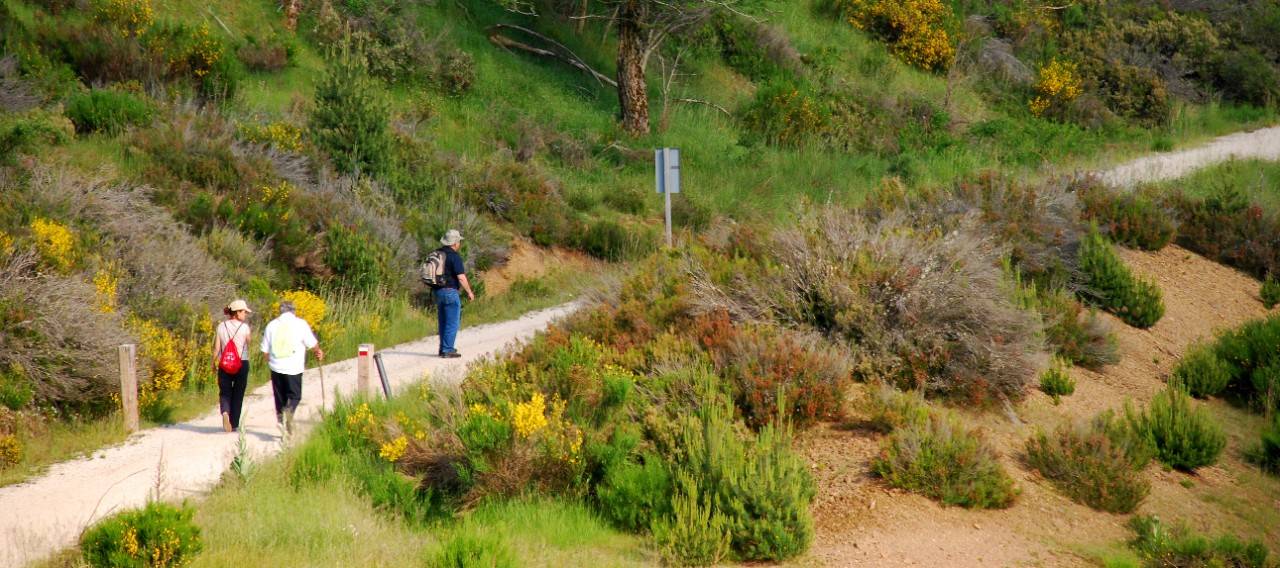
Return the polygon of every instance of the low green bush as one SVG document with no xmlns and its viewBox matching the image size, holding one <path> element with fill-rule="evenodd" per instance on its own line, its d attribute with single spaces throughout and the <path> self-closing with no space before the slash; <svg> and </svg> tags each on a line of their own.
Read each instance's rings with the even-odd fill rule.
<svg viewBox="0 0 1280 568">
<path fill-rule="evenodd" d="M 131 94 L 114 90 L 94 89 L 87 93 L 83 93 L 72 96 L 67 103 L 65 113 L 75 126 L 77 131 L 83 133 L 94 132 L 117 133 L 130 126 L 141 126 L 150 121 L 153 112 L 147 102 Z"/>
<path fill-rule="evenodd" d="M 45 145 L 61 145 L 73 140 L 75 132 L 74 125 L 63 115 L 55 112 L 35 109 L 8 120 L 0 120 L 0 162 L 20 153 L 30 153 Z"/>
<path fill-rule="evenodd" d="M 626 225 L 610 219 L 597 219 L 589 224 L 586 229 L 579 237 L 578 247 L 595 257 L 612 261 L 633 260 L 647 255 L 658 248 L 658 239 L 656 234 L 646 226 L 633 224 Z"/>
<path fill-rule="evenodd" d="M 679 436 L 685 454 L 675 465 L 675 477 L 680 480 L 673 502 L 673 511 L 677 506 L 684 509 L 690 522 L 700 516 L 720 514 L 724 517 L 733 558 L 744 561 L 782 561 L 797 556 L 807 549 L 814 535 L 813 521 L 809 508 L 815 494 L 815 487 L 805 462 L 790 449 L 790 432 L 768 424 L 753 438 L 745 438 L 736 431 L 730 417 L 733 411 L 716 403 L 703 408 L 699 416 L 684 419 Z M 712 530 L 703 543 L 711 543 L 715 536 Z"/>
<path fill-rule="evenodd" d="M 1223 183 L 1211 186 L 1211 191 L 1203 197 L 1196 197 L 1183 192 L 1177 192 L 1167 197 L 1166 201 L 1177 213 L 1179 223 L 1177 244 L 1211 259 L 1238 268 L 1261 279 L 1270 273 L 1280 273 L 1280 214 L 1266 209 L 1253 200 L 1237 183 Z"/>
<path fill-rule="evenodd" d="M 1122 191 L 1100 184 L 1094 184 L 1079 191 L 1082 210 L 1081 217 L 1085 220 L 1094 222 L 1113 242 L 1134 248 L 1152 251 L 1160 250 L 1172 242 L 1177 232 L 1173 214 L 1165 209 L 1156 199 L 1140 191 Z"/>
<path fill-rule="evenodd" d="M 427 565 L 432 568 L 514 568 L 520 565 L 505 544 L 495 534 L 474 534 L 470 532 L 463 532 L 448 539 L 428 560 Z"/>
<path fill-rule="evenodd" d="M 1260 289 L 1260 298 L 1266 308 L 1271 309 L 1280 303 L 1280 282 L 1270 272 L 1265 278 Z"/>
<path fill-rule="evenodd" d="M 1059 403 L 1062 396 L 1067 396 L 1073 394 L 1075 389 L 1075 380 L 1068 374 L 1069 363 L 1055 356 L 1050 366 L 1040 374 L 1040 389 L 1053 399 L 1055 405 Z"/>
<path fill-rule="evenodd" d="M 325 238 L 325 250 L 324 263 L 334 271 L 334 282 L 341 288 L 359 293 L 368 294 L 377 292 L 380 287 L 388 286 L 393 287 L 398 283 L 389 269 L 392 254 L 387 246 L 367 232 L 342 225 L 335 224 L 329 228 Z"/>
<path fill-rule="evenodd" d="M 1204 398 L 1221 393 L 1227 386 L 1231 379 L 1231 370 L 1228 364 L 1219 357 L 1211 347 L 1202 345 L 1189 349 L 1172 373 L 1170 380 L 1171 384 L 1176 384 L 1186 389 L 1188 393 L 1197 398 Z"/>
<path fill-rule="evenodd" d="M 1261 541 L 1243 542 L 1233 535 L 1222 535 L 1214 539 L 1197 533 L 1184 524 L 1168 526 L 1155 516 L 1144 515 L 1131 518 L 1128 524 L 1136 535 L 1131 545 L 1143 558 L 1150 567 L 1217 567 L 1266 568 L 1269 551 Z"/>
<path fill-rule="evenodd" d="M 1117 255 L 1112 246 L 1097 230 L 1095 225 L 1082 239 L 1079 251 L 1080 270 L 1084 279 L 1083 293 L 1086 298 L 1115 315 L 1130 325 L 1141 328 L 1152 327 L 1164 314 L 1164 306 L 1160 289 L 1152 282 L 1134 276 Z"/>
<path fill-rule="evenodd" d="M 1280 473 L 1280 414 L 1276 414 L 1266 428 L 1261 432 L 1259 444 L 1248 451 L 1247 456 L 1250 460 L 1266 471 L 1274 473 Z"/>
<path fill-rule="evenodd" d="M 1280 316 L 1274 315 L 1266 319 L 1250 321 L 1232 330 L 1222 333 L 1212 347 L 1218 357 L 1227 364 L 1231 377 L 1227 389 L 1233 394 L 1251 402 L 1256 409 L 1263 412 L 1275 411 L 1280 400 L 1280 352 L 1274 347 L 1280 344 Z"/>
<path fill-rule="evenodd" d="M 345 56 L 337 58 L 329 67 L 329 71 L 315 88 L 315 103 L 308 123 L 313 141 L 329 155 L 338 170 L 345 173 L 381 174 L 389 168 L 392 142 L 388 119 L 389 113 L 387 101 L 379 84 L 368 76 L 366 67 L 356 57 Z"/>
<path fill-rule="evenodd" d="M 308 440 L 292 457 L 288 469 L 289 482 L 295 489 L 308 484 L 317 484 L 327 482 L 342 471 L 343 465 L 341 456 L 335 452 L 328 436 L 322 435 L 317 435 Z"/>
<path fill-rule="evenodd" d="M 81 535 L 80 544 L 84 560 L 93 567 L 131 567 L 148 568 L 187 565 L 203 548 L 200 529 L 192 521 L 194 511 L 186 506 L 177 507 L 161 502 L 150 502 L 142 509 L 123 512 L 98 522 Z"/>
<path fill-rule="evenodd" d="M 1037 292 L 1037 301 L 1034 306 L 1041 314 L 1045 325 L 1045 338 L 1056 354 L 1073 364 L 1096 370 L 1119 361 L 1119 351 L 1116 339 L 1105 321 L 1101 319 L 1095 309 L 1086 309 L 1069 293 L 1059 288 L 1048 292 Z"/>
<path fill-rule="evenodd" d="M 650 527 L 655 520 L 668 514 L 672 501 L 672 482 L 665 463 L 655 456 L 648 456 L 640 463 L 625 461 L 608 469 L 596 490 L 599 507 L 604 516 L 621 528 L 633 532 L 638 532 Z"/>
<path fill-rule="evenodd" d="M 874 389 L 870 396 L 868 407 L 870 415 L 869 424 L 874 428 L 883 432 L 890 432 L 897 428 L 908 425 L 921 424 L 928 422 L 931 410 L 920 391 L 903 392 L 888 384 L 882 383 Z"/>
<path fill-rule="evenodd" d="M 1109 411 L 1098 415 L 1086 425 L 1062 425 L 1051 436 L 1042 431 L 1028 439 L 1026 446 L 1026 461 L 1062 492 L 1074 500 L 1099 510 L 1116 513 L 1132 512 L 1150 492 L 1150 484 L 1142 473 L 1152 457 L 1152 449 L 1146 439 Z"/>
<path fill-rule="evenodd" d="M 947 505 L 957 505 L 968 508 L 1005 508 L 1012 504 L 1018 493 L 1013 480 L 998 462 L 994 449 L 975 431 L 966 429 L 955 416 L 943 413 L 933 413 L 924 422 L 908 423 L 894 430 L 872 465 L 872 470 L 894 487 L 926 495 Z"/>
<path fill-rule="evenodd" d="M 1125 408 L 1128 426 L 1148 439 L 1155 449 L 1157 458 L 1170 467 L 1185 471 L 1193 471 L 1197 468 L 1215 463 L 1225 446 L 1226 438 L 1221 428 L 1203 408 L 1193 408 L 1191 397 L 1175 384 L 1157 394 L 1143 412 L 1138 413 L 1130 406 Z"/>
<path fill-rule="evenodd" d="M 700 494 L 697 483 L 686 473 L 681 473 L 679 484 L 682 490 L 672 499 L 670 516 L 654 518 L 652 529 L 655 542 L 662 558 L 667 564 L 677 566 L 711 566 L 717 564 L 728 555 L 731 538 L 728 519 L 707 499 Z"/>
</svg>

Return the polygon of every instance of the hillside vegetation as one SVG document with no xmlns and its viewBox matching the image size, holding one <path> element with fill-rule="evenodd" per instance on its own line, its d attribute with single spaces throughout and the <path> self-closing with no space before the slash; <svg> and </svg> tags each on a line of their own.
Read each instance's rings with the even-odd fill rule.
<svg viewBox="0 0 1280 568">
<path fill-rule="evenodd" d="M 413 268 L 449 226 L 461 229 L 479 288 L 517 244 L 567 249 L 639 269 L 594 307 L 507 357 L 473 370 L 461 391 L 371 406 L 352 403 L 327 422 L 295 487 L 339 478 L 380 507 L 419 524 L 534 490 L 592 508 L 621 530 L 646 534 L 668 563 L 783 560 L 805 553 L 812 536 L 813 481 L 790 445 L 791 430 L 842 417 L 851 381 L 881 382 L 935 399 L 989 408 L 1023 400 L 1050 359 L 1099 369 L 1117 361 L 1116 341 L 1097 309 L 1148 328 L 1166 313 L 1160 288 L 1126 268 L 1114 245 L 1157 250 L 1173 241 L 1263 278 L 1280 262 L 1276 217 L 1243 195 L 1159 190 L 1120 195 L 1089 180 L 1048 179 L 1048 174 L 1272 121 L 1280 83 L 1280 9 L 1270 3 L 1217 4 L 1082 1 L 1061 7 L 1025 2 L 909 0 L 532 2 L 482 0 L 417 4 L 379 1 L 200 4 L 186 0 L 0 0 L 0 189 L 0 405 L 0 468 L 35 463 L 22 455 L 60 423 L 99 419 L 115 411 L 113 349 L 122 342 L 139 342 L 145 362 L 141 402 L 148 420 L 167 423 L 212 387 L 207 361 L 214 312 L 231 297 L 244 296 L 264 315 L 279 300 L 293 299 L 337 357 L 367 338 L 383 344 L 430 332 Z M 933 403 L 902 403 L 875 471 L 889 484 L 966 507 L 1009 507 L 1019 493 L 986 441 Z M 1162 441 L 1194 413 L 1176 388 L 1161 407 L 1135 411 L 1127 424 L 1178 467 L 1193 468 L 1217 456 L 1193 440 Z M 683 252 L 659 251 L 660 217 L 652 191 L 651 147 L 682 148 L 685 192 L 674 199 Z M 529 278 L 512 289 L 550 302 L 586 279 Z M 1126 472 L 1140 460 L 1103 448 L 1107 471 Z"/>
</svg>

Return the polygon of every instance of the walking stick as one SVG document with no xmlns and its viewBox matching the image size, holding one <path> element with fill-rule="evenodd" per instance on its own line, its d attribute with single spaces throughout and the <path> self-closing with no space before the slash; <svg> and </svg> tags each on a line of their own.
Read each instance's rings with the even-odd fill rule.
<svg viewBox="0 0 1280 568">
<path fill-rule="evenodd" d="M 323 368 L 323 364 L 318 367 L 320 377 L 322 398 L 322 402 L 320 412 L 322 419 L 325 415 L 326 401 L 326 392 L 324 375 Z"/>
</svg>

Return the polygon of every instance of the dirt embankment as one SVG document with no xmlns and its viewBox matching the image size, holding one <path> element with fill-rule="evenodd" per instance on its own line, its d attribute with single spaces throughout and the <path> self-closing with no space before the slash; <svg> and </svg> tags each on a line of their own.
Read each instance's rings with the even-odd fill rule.
<svg viewBox="0 0 1280 568">
<path fill-rule="evenodd" d="M 832 566 L 1076 566 L 1089 563 L 1087 553 L 1131 537 L 1124 525 L 1129 516 L 1098 512 L 1065 498 L 1017 460 L 1024 442 L 1037 428 L 1052 429 L 1065 420 L 1086 420 L 1103 409 L 1121 409 L 1127 400 L 1142 405 L 1164 386 L 1164 378 L 1189 344 L 1212 337 L 1214 332 L 1264 315 L 1255 279 L 1172 245 L 1157 253 L 1123 251 L 1124 260 L 1138 273 L 1154 279 L 1163 290 L 1167 315 L 1148 331 L 1132 328 L 1107 315 L 1119 339 L 1122 361 L 1098 373 L 1074 368 L 1077 390 L 1057 406 L 1037 390 L 1017 406 L 1018 424 L 999 412 L 975 413 L 959 411 L 968 422 L 980 427 L 1003 454 L 1004 465 L 1017 481 L 1023 493 L 1010 510 L 978 511 L 944 507 L 926 498 L 894 490 L 869 475 L 869 464 L 879 448 L 882 435 L 833 425 L 809 431 L 799 443 L 820 485 L 815 510 L 818 532 L 811 556 L 819 563 Z M 1137 512 L 1187 520 L 1197 527 L 1265 539 L 1274 547 L 1280 543 L 1280 526 L 1261 526 L 1250 508 L 1280 507 L 1280 482 L 1262 476 L 1242 459 L 1241 450 L 1255 440 L 1260 423 L 1246 412 L 1213 401 L 1211 411 L 1227 428 L 1230 440 L 1221 462 L 1192 476 L 1151 467 L 1152 493 Z"/>
</svg>

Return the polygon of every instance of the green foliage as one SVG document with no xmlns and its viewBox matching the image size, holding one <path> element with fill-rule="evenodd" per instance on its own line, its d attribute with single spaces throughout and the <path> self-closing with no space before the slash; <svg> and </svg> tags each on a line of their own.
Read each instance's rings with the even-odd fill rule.
<svg viewBox="0 0 1280 568">
<path fill-rule="evenodd" d="M 949 414 L 933 412 L 923 421 L 909 422 L 895 429 L 872 464 L 872 471 L 895 487 L 925 495 L 949 505 L 957 505 L 968 508 L 1005 508 L 1011 506 L 1018 493 L 1013 481 L 1000 464 L 993 449 L 977 431 L 966 429 L 956 417 Z"/>
<path fill-rule="evenodd" d="M 1126 407 L 1127 426 L 1146 438 L 1155 448 L 1157 458 L 1170 467 L 1185 471 L 1193 471 L 1197 468 L 1216 463 L 1226 443 L 1226 437 L 1221 428 L 1203 408 L 1194 408 L 1191 397 L 1182 389 L 1174 385 L 1156 394 L 1143 413 L 1138 413 L 1131 407 Z"/>
<path fill-rule="evenodd" d="M 194 511 L 186 506 L 178 507 L 154 501 L 147 504 L 143 509 L 124 512 L 103 520 L 88 529 L 79 540 L 84 559 L 89 565 L 97 567 L 133 567 L 146 568 L 186 565 L 203 547 L 200 530 L 192 521 Z"/>
<path fill-rule="evenodd" d="M 804 460 L 790 450 L 790 431 L 770 425 L 765 426 L 753 440 L 736 433 L 729 419 L 731 411 L 714 403 L 703 408 L 698 417 L 688 417 L 681 424 L 680 441 L 685 454 L 675 463 L 675 476 L 678 481 L 673 506 L 676 514 L 687 515 L 684 529 L 677 525 L 671 531 L 693 530 L 687 524 L 696 521 L 699 516 L 723 516 L 730 538 L 730 547 L 735 558 L 745 561 L 780 561 L 797 556 L 807 549 L 814 535 L 813 521 L 809 507 L 816 491 Z M 717 536 L 709 530 L 698 546 L 709 546 Z"/>
<path fill-rule="evenodd" d="M 799 147 L 825 136 L 831 127 L 831 118 L 827 107 L 807 89 L 789 82 L 782 81 L 768 84 L 757 91 L 754 100 L 741 112 L 740 121 L 744 129 L 766 144 L 787 147 Z"/>
<path fill-rule="evenodd" d="M 1060 398 L 1074 393 L 1075 387 L 1075 380 L 1068 374 L 1069 363 L 1055 356 L 1049 367 L 1040 374 L 1040 389 L 1052 398 L 1055 405 L 1060 402 Z"/>
<path fill-rule="evenodd" d="M 314 142 L 328 154 L 337 168 L 342 172 L 378 175 L 387 171 L 392 141 L 388 124 L 389 109 L 385 96 L 379 84 L 368 77 L 365 67 L 360 60 L 345 53 L 333 61 L 324 77 L 317 86 L 314 106 L 310 118 L 309 126 Z"/>
<path fill-rule="evenodd" d="M 1270 422 L 1261 432 L 1259 444 L 1248 451 L 1247 456 L 1250 460 L 1266 471 L 1280 474 L 1280 414 L 1275 414 Z"/>
<path fill-rule="evenodd" d="M 672 500 L 670 517 L 655 517 L 652 527 L 655 542 L 664 561 L 672 566 L 711 566 L 719 563 L 728 553 L 731 540 L 729 520 L 699 493 L 698 485 L 687 473 L 681 472 L 678 484 L 681 489 Z"/>
<path fill-rule="evenodd" d="M 1172 213 L 1166 210 L 1151 196 L 1143 192 L 1121 191 L 1100 184 L 1088 186 L 1080 192 L 1083 219 L 1093 222 L 1116 243 L 1143 250 L 1155 251 L 1163 248 L 1173 240 L 1176 230 Z"/>
<path fill-rule="evenodd" d="M 78 132 L 96 132 L 117 133 L 129 126 L 143 126 L 151 119 L 152 112 L 150 107 L 145 101 L 125 92 L 102 89 L 93 89 L 86 93 L 77 94 L 67 101 L 66 114 L 75 125 Z"/>
<path fill-rule="evenodd" d="M 1170 527 L 1154 516 L 1144 515 L 1131 518 L 1128 525 L 1136 534 L 1131 546 L 1141 555 L 1149 566 L 1202 567 L 1206 568 L 1224 566 L 1247 568 L 1266 568 L 1269 551 L 1261 541 L 1242 542 L 1233 535 L 1226 534 L 1213 539 L 1197 533 L 1183 523 Z"/>
<path fill-rule="evenodd" d="M 1134 276 L 1120 259 L 1109 242 L 1093 227 L 1081 241 L 1079 253 L 1080 270 L 1083 275 L 1085 288 L 1083 292 L 1086 298 L 1118 316 L 1127 323 L 1136 327 L 1145 328 L 1152 326 L 1164 315 L 1164 306 L 1160 289 L 1151 281 Z"/>
<path fill-rule="evenodd" d="M 646 256 L 658 248 L 658 238 L 655 232 L 647 226 L 634 224 L 625 224 L 609 219 L 597 219 L 589 224 L 579 238 L 579 248 L 597 258 L 614 261 L 634 260 Z"/>
<path fill-rule="evenodd" d="M 1257 49 L 1251 46 L 1245 46 L 1239 49 L 1228 51 L 1222 54 L 1214 66 L 1213 78 L 1214 84 L 1225 96 L 1229 100 L 1263 107 L 1274 104 L 1280 99 L 1280 71 L 1277 70 L 1274 62 L 1270 60 Z"/>
<path fill-rule="evenodd" d="M 343 470 L 343 464 L 341 456 L 336 453 L 328 436 L 318 435 L 310 438 L 293 456 L 288 468 L 288 476 L 290 484 L 296 489 L 309 484 L 322 484 L 332 479 Z"/>
<path fill-rule="evenodd" d="M 621 528 L 633 532 L 638 532 L 649 528 L 654 521 L 669 515 L 672 504 L 672 480 L 664 462 L 656 456 L 646 456 L 641 463 L 624 461 L 608 469 L 596 490 L 600 510 L 604 516 Z"/>
<path fill-rule="evenodd" d="M 432 568 L 514 568 L 519 565 L 510 551 L 498 535 L 486 535 L 463 532 L 452 537 L 428 560 L 427 565 Z"/>
<path fill-rule="evenodd" d="M 1202 345 L 1189 349 L 1172 373 L 1170 383 L 1178 385 L 1186 389 L 1188 393 L 1197 398 L 1204 398 L 1215 396 L 1224 390 L 1231 380 L 1231 367 L 1217 355 L 1211 347 Z"/>
<path fill-rule="evenodd" d="M 60 145 L 71 141 L 75 135 L 73 125 L 62 115 L 55 112 L 35 109 L 8 119 L 0 119 L 0 163 L 6 162 L 10 158 L 20 153 L 30 153 L 46 145 Z"/>
<path fill-rule="evenodd" d="M 1074 500 L 1099 510 L 1115 513 L 1127 513 L 1133 511 L 1150 492 L 1150 484 L 1142 473 L 1152 457 L 1153 451 L 1145 437 L 1134 431 L 1122 420 L 1116 418 L 1109 410 L 1098 415 L 1087 425 L 1062 425 L 1050 436 L 1041 430 L 1026 442 L 1026 461 L 1059 490 Z"/>
<path fill-rule="evenodd" d="M 1261 286 L 1260 293 L 1260 298 L 1267 309 L 1271 309 L 1280 303 L 1280 280 L 1277 280 L 1273 274 L 1268 273 Z"/>
<path fill-rule="evenodd" d="M 1178 244 L 1213 260 L 1241 269 L 1261 279 L 1271 272 L 1280 272 L 1280 213 L 1266 210 L 1256 202 L 1237 184 L 1214 179 L 1208 190 L 1198 197 L 1178 191 L 1168 198 L 1179 219 Z"/>
<path fill-rule="evenodd" d="M 1096 370 L 1119 361 L 1119 351 L 1115 336 L 1094 309 L 1086 309 L 1069 293 L 1059 288 L 1048 292 L 1037 292 L 1038 300 L 1034 307 L 1040 312 L 1045 323 L 1045 339 L 1058 356 L 1072 363 Z"/>
<path fill-rule="evenodd" d="M 1264 412 L 1271 412 L 1280 407 L 1280 355 L 1274 347 L 1280 343 L 1280 316 L 1272 315 L 1266 319 L 1250 321 L 1233 330 L 1220 334 L 1213 348 L 1218 358 L 1227 364 L 1230 374 L 1227 390 L 1252 402 L 1255 408 Z"/>
<path fill-rule="evenodd" d="M 388 267 L 390 261 L 391 253 L 385 245 L 365 232 L 341 225 L 335 225 L 330 227 L 325 239 L 325 264 L 334 271 L 336 280 L 341 287 L 360 293 L 372 293 L 378 291 L 380 287 L 394 287 L 397 283 Z"/>
</svg>

